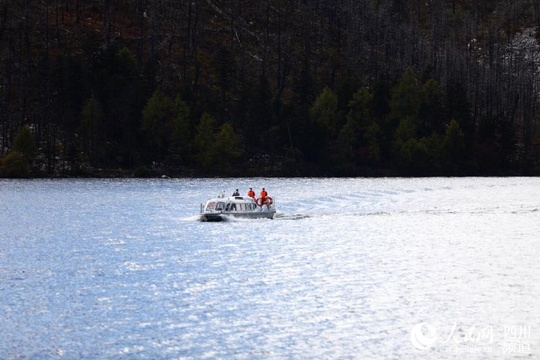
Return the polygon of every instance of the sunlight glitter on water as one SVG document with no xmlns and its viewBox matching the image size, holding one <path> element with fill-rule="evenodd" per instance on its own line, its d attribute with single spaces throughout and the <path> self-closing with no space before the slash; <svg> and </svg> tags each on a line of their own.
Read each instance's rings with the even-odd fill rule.
<svg viewBox="0 0 540 360">
<path fill-rule="evenodd" d="M 436 179 L 253 179 L 1 181 L 0 304 L 1 319 L 0 358 L 381 358 L 464 358 L 496 358 L 540 356 L 540 265 L 536 262 L 540 254 L 540 180 L 523 178 L 494 178 Z M 265 186 L 277 200 L 278 214 L 275 220 L 234 221 L 218 224 L 196 222 L 199 204 L 222 190 Z M 516 345 L 507 335 L 519 326 L 531 326 L 530 335 Z M 478 330 L 488 334 L 491 328 L 492 339 L 468 336 Z M 490 345 L 492 352 L 478 351 L 478 345 Z M 426 329 L 436 329 L 436 336 L 432 336 Z M 423 322 L 430 326 L 415 327 Z"/>
</svg>

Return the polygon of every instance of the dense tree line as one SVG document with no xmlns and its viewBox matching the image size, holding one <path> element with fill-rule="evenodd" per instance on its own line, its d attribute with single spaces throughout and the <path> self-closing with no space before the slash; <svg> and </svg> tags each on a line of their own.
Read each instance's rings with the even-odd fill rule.
<svg viewBox="0 0 540 360">
<path fill-rule="evenodd" d="M 0 2 L 0 176 L 75 176 L 124 175 L 149 176 L 164 173 L 174 175 L 321 175 L 344 176 L 395 175 L 463 175 L 540 174 L 539 94 L 540 90 L 540 6 L 537 1 L 426 0 L 287 0 L 25 0 Z"/>
</svg>

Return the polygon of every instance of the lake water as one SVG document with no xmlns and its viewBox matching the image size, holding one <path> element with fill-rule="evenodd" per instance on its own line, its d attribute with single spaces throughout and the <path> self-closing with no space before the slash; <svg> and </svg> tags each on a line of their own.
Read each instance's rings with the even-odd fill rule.
<svg viewBox="0 0 540 360">
<path fill-rule="evenodd" d="M 0 359 L 383 359 L 540 358 L 540 178 L 328 179 L 259 179 L 67 180 L 0 180 Z M 231 193 L 238 187 L 243 193 L 250 187 L 265 187 L 276 201 L 278 218 L 207 223 L 197 221 L 200 203 L 224 190 Z"/>
</svg>

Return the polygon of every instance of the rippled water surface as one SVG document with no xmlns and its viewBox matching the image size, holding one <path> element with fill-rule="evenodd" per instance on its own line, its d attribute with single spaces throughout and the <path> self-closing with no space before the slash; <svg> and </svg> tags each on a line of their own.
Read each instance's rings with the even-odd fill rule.
<svg viewBox="0 0 540 360">
<path fill-rule="evenodd" d="M 215 359 L 293 359 L 482 358 L 540 358 L 540 178 L 436 178 L 432 179 L 236 179 L 92 180 L 0 180 L 0 359 Z M 222 190 L 246 189 L 265 187 L 277 202 L 277 219 L 240 220 L 217 223 L 197 222 L 200 203 Z"/>
</svg>

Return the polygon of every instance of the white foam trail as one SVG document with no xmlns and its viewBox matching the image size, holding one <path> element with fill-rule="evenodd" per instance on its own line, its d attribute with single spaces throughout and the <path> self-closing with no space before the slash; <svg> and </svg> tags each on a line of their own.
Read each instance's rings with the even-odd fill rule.
<svg viewBox="0 0 540 360">
<path fill-rule="evenodd" d="M 184 218 L 180 218 L 180 221 L 189 222 L 194 222 L 202 220 L 200 215 L 194 215 L 192 216 L 186 217 Z"/>
<path fill-rule="evenodd" d="M 289 214 L 279 213 L 273 218 L 276 220 L 301 220 L 307 218 L 312 217 L 312 215 L 304 214 Z"/>
</svg>

